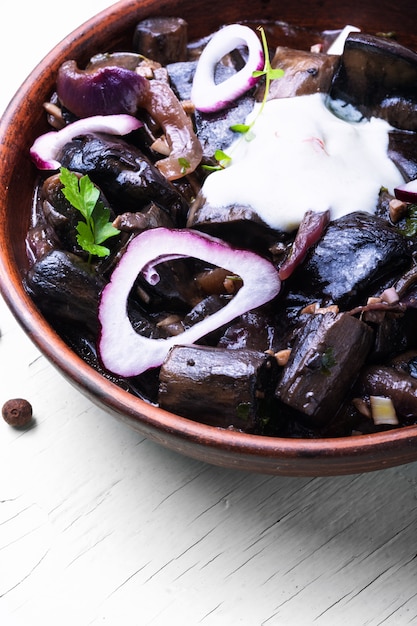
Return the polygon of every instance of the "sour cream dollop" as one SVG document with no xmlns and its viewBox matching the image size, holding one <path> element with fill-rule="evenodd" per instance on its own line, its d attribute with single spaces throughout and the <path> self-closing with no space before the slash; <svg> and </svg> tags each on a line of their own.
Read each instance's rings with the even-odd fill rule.
<svg viewBox="0 0 417 626">
<path fill-rule="evenodd" d="M 386 121 L 376 118 L 355 123 L 345 121 L 335 116 L 325 105 L 323 94 L 309 95 L 268 101 L 255 123 L 251 140 L 241 137 L 225 150 L 232 159 L 231 165 L 225 169 L 211 173 L 203 185 L 202 194 L 208 204 L 214 207 L 225 207 L 236 204 L 251 207 L 270 228 L 289 231 L 297 227 L 307 210 L 321 211 L 330 209 L 332 220 L 357 210 L 374 213 L 381 187 L 386 187 L 392 194 L 394 187 L 404 182 L 402 175 L 388 156 L 388 134 L 392 127 Z M 261 105 L 257 104 L 245 123 L 250 124 Z"/>
</svg>

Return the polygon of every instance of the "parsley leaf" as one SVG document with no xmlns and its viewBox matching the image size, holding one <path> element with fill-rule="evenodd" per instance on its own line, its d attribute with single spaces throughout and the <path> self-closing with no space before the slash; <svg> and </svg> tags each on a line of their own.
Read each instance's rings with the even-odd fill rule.
<svg viewBox="0 0 417 626">
<path fill-rule="evenodd" d="M 321 370 L 323 374 L 329 375 L 332 367 L 336 364 L 336 360 L 334 354 L 333 348 L 331 346 L 326 349 L 322 355 L 321 360 Z"/>
<path fill-rule="evenodd" d="M 204 165 L 202 167 L 207 170 L 212 171 L 216 171 L 224 169 L 229 165 L 231 161 L 231 157 L 222 150 L 219 149 L 215 151 L 214 157 L 218 164 L 214 166 Z"/>
<path fill-rule="evenodd" d="M 407 237 L 414 237 L 417 233 L 417 204 L 410 204 L 408 208 L 408 213 L 404 228 L 400 231 Z"/>
<path fill-rule="evenodd" d="M 120 233 L 120 231 L 114 227 L 110 221 L 110 210 L 99 200 L 100 192 L 87 175 L 80 178 L 74 173 L 69 171 L 68 168 L 60 167 L 60 181 L 63 185 L 62 192 L 71 205 L 79 211 L 83 217 L 85 221 L 79 221 L 76 227 L 77 233 L 77 241 L 81 248 L 89 254 L 89 263 L 91 260 L 92 256 L 104 257 L 109 255 L 110 251 L 106 246 L 100 245 L 108 239 Z"/>
</svg>

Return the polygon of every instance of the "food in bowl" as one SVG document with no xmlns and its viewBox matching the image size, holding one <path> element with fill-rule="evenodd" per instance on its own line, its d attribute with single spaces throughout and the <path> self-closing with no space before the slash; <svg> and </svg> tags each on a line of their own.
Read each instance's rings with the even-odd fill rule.
<svg viewBox="0 0 417 626">
<path fill-rule="evenodd" d="M 92 366 L 131 393 L 178 414 L 228 429 L 282 437 L 317 437 L 367 433 L 416 422 L 415 371 L 417 356 L 414 334 L 414 201 L 395 203 L 395 191 L 416 177 L 415 102 L 398 66 L 416 74 L 416 55 L 386 37 L 349 32 L 342 54 L 337 52 L 340 32 L 316 32 L 266 22 L 260 33 L 254 24 L 230 24 L 206 39 L 187 43 L 183 18 L 138 23 L 131 50 L 95 56 L 83 70 L 70 58 L 60 67 L 55 94 L 45 108 L 55 130 L 39 138 L 32 147 L 33 162 L 43 171 L 35 195 L 33 223 L 27 237 L 31 266 L 26 277 L 26 290 L 66 342 Z M 388 100 L 374 85 L 380 85 L 381 63 L 392 95 Z M 155 34 L 169 23 L 170 35 L 162 53 Z M 317 162 L 328 162 L 335 149 L 339 170 L 315 168 Z M 284 146 L 280 154 L 267 152 L 273 122 L 273 136 Z M 208 72 L 212 100 L 198 77 Z M 369 68 L 366 82 L 358 71 L 358 59 Z M 249 66 L 241 88 L 231 81 Z M 239 45 L 225 37 L 231 27 Z"/>
</svg>

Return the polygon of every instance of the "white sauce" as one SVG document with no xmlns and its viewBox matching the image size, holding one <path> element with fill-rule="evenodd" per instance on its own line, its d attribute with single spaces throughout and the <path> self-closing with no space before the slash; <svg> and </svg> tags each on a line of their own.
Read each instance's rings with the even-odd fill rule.
<svg viewBox="0 0 417 626">
<path fill-rule="evenodd" d="M 202 193 L 208 203 L 215 207 L 224 207 L 236 204 L 249 206 L 272 228 L 290 231 L 297 227 L 307 210 L 320 211 L 331 210 L 331 218 L 335 219 L 357 210 L 374 213 L 381 187 L 385 187 L 392 193 L 395 186 L 404 182 L 401 174 L 387 155 L 389 123 L 376 118 L 358 123 L 345 122 L 326 109 L 322 94 L 304 96 L 268 101 L 253 128 L 254 138 L 249 142 L 243 135 L 224 151 L 232 158 L 231 165 L 224 170 L 213 172 L 204 183 Z M 245 123 L 250 123 L 261 105 L 257 105 Z"/>
</svg>

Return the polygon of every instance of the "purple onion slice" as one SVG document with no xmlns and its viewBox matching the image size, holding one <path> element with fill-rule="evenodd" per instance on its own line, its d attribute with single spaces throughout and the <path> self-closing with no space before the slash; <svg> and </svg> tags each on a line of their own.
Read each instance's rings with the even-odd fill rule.
<svg viewBox="0 0 417 626">
<path fill-rule="evenodd" d="M 116 135 L 125 135 L 133 131 L 142 126 L 142 122 L 132 116 L 124 114 L 113 115 L 95 116 L 81 119 L 69 124 L 60 130 L 48 132 L 38 137 L 34 142 L 30 150 L 30 155 L 37 168 L 41 170 L 58 170 L 61 165 L 57 158 L 58 154 L 65 144 L 74 138 L 81 135 L 94 132 L 101 132 Z"/>
<path fill-rule="evenodd" d="M 148 369 L 160 366 L 173 345 L 192 344 L 205 335 L 228 323 L 243 313 L 261 306 L 275 297 L 279 292 L 281 283 L 275 268 L 269 261 L 252 252 L 233 248 L 225 242 L 207 235 L 186 229 L 174 230 L 163 228 L 156 228 L 141 233 L 132 240 L 112 275 L 110 281 L 103 290 L 99 307 L 99 318 L 101 325 L 101 334 L 99 342 L 99 352 L 103 365 L 110 371 L 121 376 L 132 377 L 140 374 Z M 153 339 L 141 336 L 133 328 L 128 316 L 127 307 L 128 296 L 139 273 L 145 268 L 153 267 L 153 277 L 157 263 L 173 257 L 177 258 L 184 257 L 193 257 L 224 268 L 242 278 L 243 285 L 233 298 L 220 310 L 209 316 L 177 336 L 164 339 Z"/>
<path fill-rule="evenodd" d="M 255 85 L 259 78 L 252 77 L 254 71 L 261 70 L 264 66 L 264 55 L 261 42 L 254 31 L 246 25 L 233 24 L 223 28 L 215 33 L 204 49 L 198 62 L 192 86 L 191 99 L 197 110 L 204 112 L 215 112 L 224 108 Z M 248 60 L 244 67 L 235 74 L 223 82 L 216 84 L 214 78 L 215 67 L 222 57 L 240 46 L 246 46 L 248 50 Z"/>
<path fill-rule="evenodd" d="M 148 86 L 148 80 L 134 71 L 123 67 L 111 66 L 96 68 L 89 70 L 80 70 L 74 60 L 69 60 L 62 64 L 58 72 L 56 87 L 58 97 L 62 105 L 79 118 L 101 115 L 125 114 L 134 115 L 137 111 L 139 101 L 145 96 Z"/>
<path fill-rule="evenodd" d="M 406 202 L 413 203 L 417 203 L 417 179 L 415 179 L 398 186 L 394 190 L 394 194 L 397 199 Z"/>
</svg>

